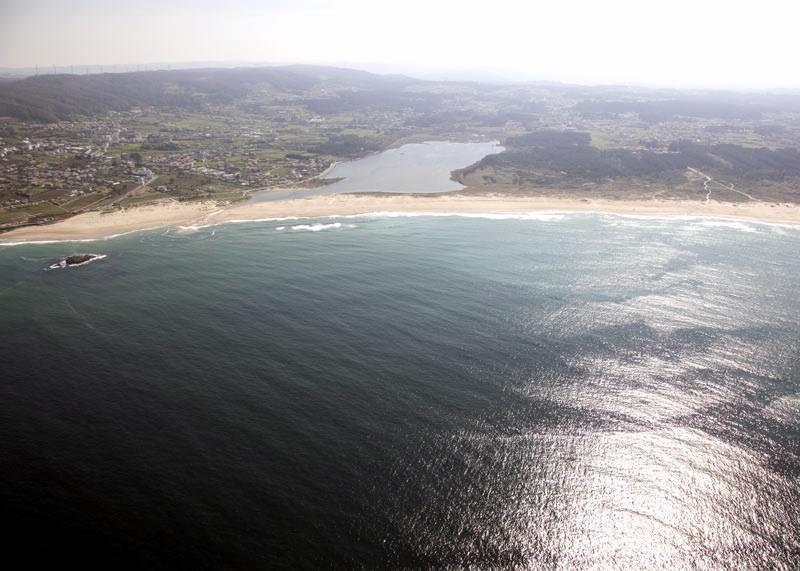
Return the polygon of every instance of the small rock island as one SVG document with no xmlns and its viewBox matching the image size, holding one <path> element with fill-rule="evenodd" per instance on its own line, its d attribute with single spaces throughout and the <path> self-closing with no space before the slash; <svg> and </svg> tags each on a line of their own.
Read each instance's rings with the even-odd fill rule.
<svg viewBox="0 0 800 571">
<path fill-rule="evenodd" d="M 76 265 L 84 263 L 91 260 L 95 259 L 96 256 L 91 254 L 80 254 L 76 255 L 69 256 L 65 258 L 66 265 Z"/>
<path fill-rule="evenodd" d="M 58 262 L 51 264 L 48 269 L 59 269 L 87 264 L 106 257 L 104 254 L 75 254 L 67 256 Z"/>
</svg>

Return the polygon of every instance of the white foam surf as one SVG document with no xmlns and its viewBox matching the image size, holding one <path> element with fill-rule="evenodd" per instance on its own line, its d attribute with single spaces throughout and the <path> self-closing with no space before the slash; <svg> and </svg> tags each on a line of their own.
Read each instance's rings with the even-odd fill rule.
<svg viewBox="0 0 800 571">
<path fill-rule="evenodd" d="M 350 229 L 358 227 L 354 224 L 343 224 L 339 222 L 334 222 L 336 223 L 324 224 L 320 223 L 295 225 L 290 228 L 293 231 L 306 231 L 317 232 L 327 230 L 333 230 L 346 228 Z"/>
<path fill-rule="evenodd" d="M 698 225 L 709 228 L 723 228 L 735 230 L 748 233 L 757 233 L 758 229 L 752 224 L 744 222 L 731 220 L 702 220 Z"/>
<path fill-rule="evenodd" d="M 178 231 L 183 233 L 194 232 L 204 229 L 229 224 L 259 223 L 264 222 L 276 222 L 293 220 L 301 220 L 311 217 L 302 217 L 292 216 L 290 217 L 274 217 L 264 218 L 242 219 L 236 219 L 226 220 L 204 224 L 197 224 L 182 226 L 180 225 L 176 227 Z"/>
<path fill-rule="evenodd" d="M 4 242 L 0 242 L 0 247 L 6 247 L 26 245 L 41 245 L 61 243 L 81 243 L 94 242 L 114 239 L 136 233 L 159 229 L 163 226 L 155 226 L 152 227 L 137 229 L 111 235 L 94 238 L 71 239 L 35 240 L 22 241 Z"/>
<path fill-rule="evenodd" d="M 541 221 L 546 222 L 563 220 L 571 213 L 563 212 L 534 212 L 514 213 L 448 212 L 411 212 L 389 211 L 374 212 L 359 214 L 340 216 L 342 218 L 362 218 L 366 217 L 375 218 L 403 218 L 426 217 L 453 217 L 479 219 L 500 220 L 522 220 Z"/>
<path fill-rule="evenodd" d="M 240 224 L 310 220 L 335 220 L 348 219 L 437 217 L 446 218 L 451 217 L 473 219 L 530 221 L 535 222 L 556 222 L 596 216 L 619 221 L 643 221 L 688 222 L 695 228 L 724 228 L 750 233 L 758 233 L 760 227 L 769 228 L 776 234 L 785 234 L 787 230 L 800 230 L 800 224 L 734 218 L 722 216 L 620 213 L 604 211 L 539 211 L 512 213 L 474 212 L 424 212 L 377 211 L 347 215 L 294 216 L 235 219 L 205 224 L 198 224 L 175 227 L 179 233 L 187 233 L 227 224 Z M 95 238 L 51 240 L 37 240 L 0 242 L 0 246 L 11 246 L 44 244 L 93 242 L 112 239 L 138 232 L 143 232 L 164 227 L 156 226 Z M 295 231 L 316 231 L 339 228 L 335 224 L 301 224 L 289 227 Z M 286 226 L 280 226 L 275 230 L 285 230 Z"/>
</svg>

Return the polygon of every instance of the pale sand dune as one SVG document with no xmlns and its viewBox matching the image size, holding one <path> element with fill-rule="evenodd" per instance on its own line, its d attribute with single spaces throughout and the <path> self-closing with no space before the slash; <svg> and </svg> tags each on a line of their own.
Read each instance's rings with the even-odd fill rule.
<svg viewBox="0 0 800 571">
<path fill-rule="evenodd" d="M 196 227 L 233 221 L 279 218 L 308 218 L 362 214 L 382 212 L 446 214 L 511 213 L 552 211 L 565 212 L 601 212 L 650 216 L 706 216 L 745 219 L 800 225 L 800 206 L 754 202 L 734 204 L 730 203 L 686 201 L 658 201 L 588 200 L 547 197 L 509 197 L 505 195 L 451 195 L 435 196 L 389 195 L 332 195 L 272 202 L 245 202 L 223 207 L 210 202 L 200 203 L 173 203 L 145 206 L 107 214 L 86 213 L 55 224 L 22 228 L 0 235 L 0 243 L 34 241 L 97 239 L 140 230 L 162 227 Z"/>
<path fill-rule="evenodd" d="M 20 228 L 0 235 L 0 243 L 28 241 L 79 240 L 102 238 L 146 229 L 189 224 L 194 220 L 202 219 L 216 211 L 220 211 L 221 207 L 212 202 L 170 202 L 136 207 L 108 213 L 92 212 L 81 214 L 53 224 L 41 225 Z"/>
</svg>

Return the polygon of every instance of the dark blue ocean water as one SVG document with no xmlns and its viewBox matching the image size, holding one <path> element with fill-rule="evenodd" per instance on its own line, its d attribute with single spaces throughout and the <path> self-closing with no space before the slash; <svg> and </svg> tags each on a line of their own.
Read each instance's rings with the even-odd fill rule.
<svg viewBox="0 0 800 571">
<path fill-rule="evenodd" d="M 0 247 L 0 448 L 5 550 L 28 560 L 148 568 L 543 568 L 798 568 L 800 553 L 800 229 L 706 219 L 642 219 L 583 214 L 504 219 L 449 217 L 374 217 L 230 224 L 190 232 L 154 231 L 99 242 Z M 83 267 L 43 271 L 56 257 L 86 250 L 109 257 Z"/>
</svg>

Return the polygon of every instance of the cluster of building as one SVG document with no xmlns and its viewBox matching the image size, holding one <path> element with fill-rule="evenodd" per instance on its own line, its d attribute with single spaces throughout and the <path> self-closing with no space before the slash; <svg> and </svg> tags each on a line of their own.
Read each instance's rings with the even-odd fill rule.
<svg viewBox="0 0 800 571">
<path fill-rule="evenodd" d="M 111 114 L 105 117 L 45 126 L 28 125 L 30 131 L 18 136 L 0 138 L 0 207 L 9 208 L 45 201 L 67 208 L 78 197 L 91 193 L 113 196 L 124 195 L 124 190 L 152 183 L 162 175 L 197 175 L 222 182 L 224 187 L 257 188 L 291 185 L 318 175 L 329 166 L 330 161 L 307 153 L 283 153 L 276 144 L 273 130 L 233 127 L 230 132 L 216 131 L 212 137 L 207 128 L 189 129 L 163 128 L 157 133 L 148 133 L 125 114 Z M 162 192 L 171 192 L 170 184 L 161 180 L 156 183 Z M 238 144 L 230 144 L 234 136 Z"/>
</svg>

